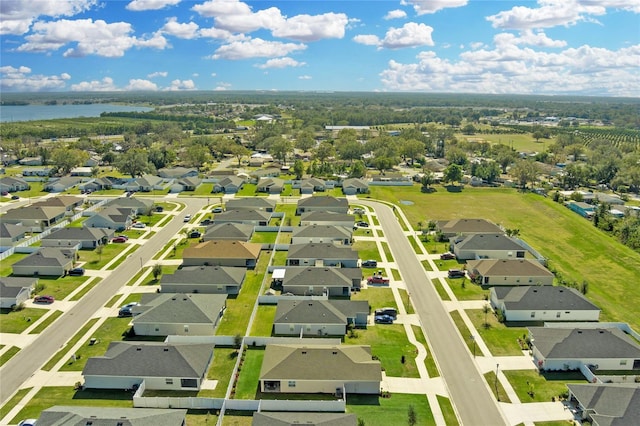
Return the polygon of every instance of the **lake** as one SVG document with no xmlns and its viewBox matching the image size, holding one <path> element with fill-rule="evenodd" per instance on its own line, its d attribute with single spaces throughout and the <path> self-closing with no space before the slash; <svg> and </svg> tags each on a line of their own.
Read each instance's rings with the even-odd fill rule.
<svg viewBox="0 0 640 426">
<path fill-rule="evenodd" d="M 98 103 L 92 104 L 73 105 L 71 104 L 59 105 L 49 105 L 33 104 L 22 106 L 0 106 L 0 122 L 6 122 L 29 121 L 67 118 L 90 117 L 97 117 L 104 112 L 129 112 L 133 111 L 140 112 L 144 112 L 153 110 L 153 108 L 124 105 L 118 105 Z"/>
</svg>

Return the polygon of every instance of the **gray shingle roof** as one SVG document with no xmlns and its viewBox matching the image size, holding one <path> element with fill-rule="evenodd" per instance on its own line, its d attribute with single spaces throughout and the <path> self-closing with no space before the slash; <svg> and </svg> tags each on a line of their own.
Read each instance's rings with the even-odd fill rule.
<svg viewBox="0 0 640 426">
<path fill-rule="evenodd" d="M 25 207 L 20 207 L 16 209 L 12 209 L 2 216 L 3 221 L 10 220 L 22 219 L 29 220 L 48 220 L 64 215 L 65 211 L 66 211 L 64 207 L 47 206 L 27 206 Z"/>
<path fill-rule="evenodd" d="M 525 249 L 504 234 L 492 233 L 480 233 L 476 234 L 472 234 L 465 237 L 458 237 L 454 239 L 456 247 L 461 250 L 503 250 L 524 251 Z"/>
<path fill-rule="evenodd" d="M 579 402 L 585 409 L 590 410 L 590 415 L 594 421 L 594 426 L 624 426 L 636 424 L 640 416 L 640 386 L 636 384 L 568 384 L 567 386 L 571 392 Z"/>
<path fill-rule="evenodd" d="M 355 223 L 355 217 L 351 215 L 344 213 L 339 213 L 328 211 L 313 211 L 309 212 L 305 212 L 301 214 L 301 221 L 306 222 L 306 221 L 337 222 L 346 222 Z"/>
<path fill-rule="evenodd" d="M 188 266 L 177 270 L 172 274 L 165 274 L 161 276 L 161 284 L 207 284 L 216 285 L 220 284 L 240 286 L 246 274 L 246 269 L 238 267 L 212 266 Z"/>
<path fill-rule="evenodd" d="M 298 202 L 298 207 L 301 208 L 314 207 L 335 208 L 348 209 L 349 205 L 346 198 L 338 198 L 330 196 L 316 196 L 300 199 Z"/>
<path fill-rule="evenodd" d="M 207 344 L 171 344 L 155 342 L 136 342 L 114 341 L 109 346 L 104 356 L 94 357 L 89 358 L 82 373 L 84 377 L 88 375 L 130 377 L 167 377 L 200 378 L 204 375 L 212 357 L 213 345 Z"/>
<path fill-rule="evenodd" d="M 114 426 L 120 424 L 124 426 L 182 426 L 185 420 L 187 409 L 181 409 L 121 408 L 83 406 L 53 406 L 41 412 L 37 422 L 38 426 L 85 426 L 90 424 L 94 426 Z"/>
<path fill-rule="evenodd" d="M 347 324 L 347 318 L 355 318 L 357 313 L 369 313 L 369 306 L 367 301 L 333 300 L 293 300 L 281 299 L 278 301 L 274 323 L 297 324 L 301 323 L 312 324 Z"/>
<path fill-rule="evenodd" d="M 13 264 L 16 266 L 22 266 L 26 265 L 31 266 L 65 266 L 75 258 L 75 250 L 46 247 L 41 247 L 39 250 Z"/>
<path fill-rule="evenodd" d="M 532 337 L 534 345 L 546 359 L 597 359 L 620 358 L 640 358 L 640 346 L 634 342 L 623 332 L 616 328 L 598 328 L 594 329 L 578 328 L 533 327 L 528 329 Z"/>
<path fill-rule="evenodd" d="M 323 225 L 308 225 L 304 226 L 293 227 L 292 238 L 300 237 L 304 238 L 323 237 L 327 237 L 343 239 L 351 239 L 352 235 L 352 230 L 343 226 Z"/>
<path fill-rule="evenodd" d="M 475 233 L 501 233 L 503 232 L 499 226 L 485 219 L 455 219 L 451 220 L 438 221 L 437 226 L 443 233 L 451 235 Z"/>
<path fill-rule="evenodd" d="M 299 425 L 314 426 L 357 426 L 357 418 L 356 414 L 338 413 L 296 412 L 254 412 L 253 417 L 252 426 L 295 426 Z"/>
<path fill-rule="evenodd" d="M 536 276 L 541 277 L 548 277 L 553 275 L 550 271 L 538 262 L 528 259 L 482 259 L 478 260 L 471 260 L 467 262 L 467 270 L 477 270 L 480 275 L 485 276 L 508 276 L 513 277 L 517 276 L 532 277 Z"/>
<path fill-rule="evenodd" d="M 212 225 L 207 228 L 204 235 L 204 240 L 221 239 L 231 239 L 243 241 L 248 241 L 251 237 L 254 231 L 254 225 L 238 223 L 226 222 Z"/>
<path fill-rule="evenodd" d="M 19 225 L 6 223 L 0 223 L 0 238 L 8 238 L 13 239 L 17 237 L 23 236 L 30 228 Z"/>
<path fill-rule="evenodd" d="M 331 381 L 335 380 L 348 381 L 382 381 L 381 362 L 372 359 L 370 346 L 347 345 L 341 346 L 315 345 L 290 345 L 268 344 L 265 350 L 260 376 L 260 380 L 312 380 L 321 381 L 326 380 Z"/>
<path fill-rule="evenodd" d="M 347 246 L 340 246 L 330 243 L 310 243 L 306 244 L 290 244 L 287 259 L 358 259 L 358 252 Z"/>
<path fill-rule="evenodd" d="M 353 270 L 358 271 L 361 278 L 361 270 L 357 268 L 314 267 L 306 268 L 287 268 L 285 274 L 283 281 L 283 286 L 308 286 L 310 285 L 328 287 L 351 287 L 353 277 L 345 274 L 345 272 Z"/>
<path fill-rule="evenodd" d="M 29 288 L 34 286 L 37 282 L 37 278 L 15 277 L 0 277 L 0 297 L 5 298 L 12 298 L 17 296 L 24 287 Z"/>
<path fill-rule="evenodd" d="M 214 216 L 214 223 L 232 222 L 253 221 L 268 221 L 271 217 L 271 213 L 265 211 L 259 210 L 241 209 L 239 210 L 228 210 L 222 213 L 219 213 Z"/>
<path fill-rule="evenodd" d="M 140 313 L 133 318 L 133 323 L 174 324 L 215 324 L 226 304 L 227 294 L 173 294 L 163 293 L 161 294 L 145 294 L 142 299 L 141 305 L 133 309 L 134 314 Z"/>
<path fill-rule="evenodd" d="M 51 240 L 87 240 L 87 241 L 100 239 L 106 237 L 108 238 L 115 233 L 111 230 L 103 228 L 85 228 L 74 227 L 70 228 L 61 228 L 42 238 L 44 239 Z"/>
<path fill-rule="evenodd" d="M 275 209 L 276 205 L 276 201 L 274 200 L 265 199 L 264 197 L 240 197 L 229 200 L 225 203 L 225 207 L 230 210 L 237 209 L 262 209 L 266 210 L 268 208 Z"/>
<path fill-rule="evenodd" d="M 499 300 L 503 300 L 507 310 L 599 310 L 599 308 L 578 291 L 574 289 L 563 286 L 507 286 L 492 288 Z"/>
</svg>

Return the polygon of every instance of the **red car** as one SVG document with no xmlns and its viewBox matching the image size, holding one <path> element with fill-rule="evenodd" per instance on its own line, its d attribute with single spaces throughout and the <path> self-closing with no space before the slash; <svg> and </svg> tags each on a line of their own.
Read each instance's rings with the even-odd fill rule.
<svg viewBox="0 0 640 426">
<path fill-rule="evenodd" d="M 120 236 L 113 238 L 111 241 L 114 243 L 125 243 L 127 240 L 127 238 L 122 236 Z"/>
<path fill-rule="evenodd" d="M 34 299 L 34 303 L 43 303 L 50 304 L 54 302 L 55 300 L 53 296 L 47 295 L 42 295 L 40 296 L 36 296 Z"/>
</svg>

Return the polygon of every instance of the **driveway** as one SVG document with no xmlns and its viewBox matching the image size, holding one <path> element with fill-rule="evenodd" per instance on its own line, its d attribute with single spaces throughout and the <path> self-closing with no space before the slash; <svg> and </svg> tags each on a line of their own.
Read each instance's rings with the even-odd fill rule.
<svg viewBox="0 0 640 426">
<path fill-rule="evenodd" d="M 406 237 L 392 209 L 383 203 L 363 200 L 357 202 L 374 208 L 392 252 L 406 285 L 423 328 L 428 337 L 433 354 L 439 367 L 450 396 L 463 425 L 492 426 L 507 423 L 486 382 L 479 372 L 450 316 L 444 307 L 434 287 Z"/>
</svg>

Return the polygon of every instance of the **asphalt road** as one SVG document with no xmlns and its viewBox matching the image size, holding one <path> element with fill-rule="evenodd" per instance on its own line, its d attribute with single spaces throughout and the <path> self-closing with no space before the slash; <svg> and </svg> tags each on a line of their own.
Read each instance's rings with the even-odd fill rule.
<svg viewBox="0 0 640 426">
<path fill-rule="evenodd" d="M 463 425 L 468 426 L 495 426 L 508 424 L 492 396 L 491 391 L 484 379 L 478 371 L 450 316 L 444 307 L 434 287 L 406 237 L 391 208 L 381 203 L 360 200 L 359 202 L 375 208 L 379 220 L 394 257 L 410 295 L 424 331 L 428 337 L 432 352 L 439 365 L 441 373 Z"/>
<path fill-rule="evenodd" d="M 79 328 L 107 303 L 141 268 L 141 263 L 146 263 L 175 235 L 179 233 L 184 224 L 183 219 L 185 214 L 193 215 L 206 205 L 206 199 L 194 198 L 174 200 L 187 204 L 185 209 L 144 244 L 133 253 L 106 278 L 91 290 L 73 307 L 48 327 L 28 346 L 21 350 L 5 364 L 0 369 L 0 406 L 4 403 L 22 384 L 48 361 L 69 339 L 75 335 Z"/>
</svg>

